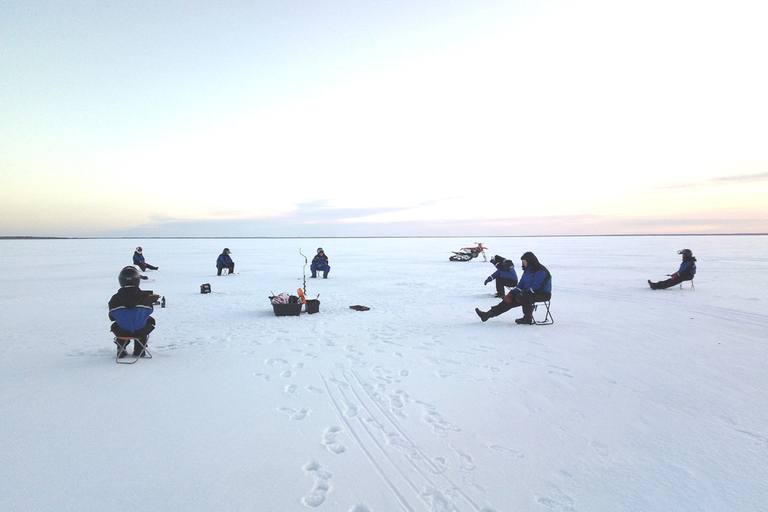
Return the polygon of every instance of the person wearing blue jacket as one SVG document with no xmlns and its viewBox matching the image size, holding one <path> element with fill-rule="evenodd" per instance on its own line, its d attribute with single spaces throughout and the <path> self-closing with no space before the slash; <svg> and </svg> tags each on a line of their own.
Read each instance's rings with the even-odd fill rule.
<svg viewBox="0 0 768 512">
<path fill-rule="evenodd" d="M 533 324 L 533 303 L 551 300 L 551 275 L 547 268 L 539 262 L 536 256 L 531 252 L 526 252 L 521 257 L 521 265 L 523 269 L 523 273 L 516 287 L 506 295 L 502 301 L 485 313 L 478 308 L 474 310 L 483 322 L 521 305 L 523 312 L 523 317 L 516 320 L 516 324 Z"/>
<path fill-rule="evenodd" d="M 153 304 L 158 296 L 149 291 L 139 290 L 140 274 L 134 266 L 126 266 L 121 271 L 118 277 L 120 288 L 117 293 L 113 295 L 108 304 L 109 310 L 108 316 L 113 322 L 110 330 L 118 337 L 129 337 L 134 338 L 133 356 L 143 357 L 149 335 L 155 328 L 155 321 L 151 314 L 153 310 Z M 115 339 L 120 351 L 118 357 L 124 358 L 127 354 L 126 349 L 129 341 Z"/>
<path fill-rule="evenodd" d="M 133 264 L 139 267 L 142 271 L 146 271 L 147 269 L 154 270 L 158 270 L 159 267 L 151 265 L 146 263 L 143 254 L 143 250 L 140 246 L 136 248 L 133 257 Z"/>
<path fill-rule="evenodd" d="M 518 279 L 513 262 L 499 255 L 495 255 L 490 261 L 497 269 L 494 273 L 487 277 L 483 284 L 486 285 L 495 279 L 496 283 L 496 297 L 501 298 L 506 295 L 505 287 L 515 287 L 518 283 Z"/>
<path fill-rule="evenodd" d="M 323 278 L 327 279 L 330 268 L 329 263 L 328 265 L 329 260 L 327 256 L 324 252 L 323 248 L 318 248 L 317 253 L 313 259 L 310 266 L 311 272 L 311 278 L 317 278 L 317 271 L 319 270 L 323 271 Z"/>
<path fill-rule="evenodd" d="M 217 271 L 217 275 L 221 276 L 223 269 L 228 269 L 229 274 L 233 274 L 235 265 L 233 261 L 230 256 L 231 252 L 228 248 L 224 248 L 222 252 L 218 257 L 216 263 Z"/>
<path fill-rule="evenodd" d="M 696 259 L 693 255 L 691 249 L 682 249 L 677 252 L 682 255 L 682 262 L 677 272 L 670 275 L 670 278 L 666 280 L 657 282 L 648 281 L 650 288 L 654 290 L 661 289 L 665 289 L 681 283 L 684 281 L 691 281 L 694 279 L 696 272 Z"/>
</svg>

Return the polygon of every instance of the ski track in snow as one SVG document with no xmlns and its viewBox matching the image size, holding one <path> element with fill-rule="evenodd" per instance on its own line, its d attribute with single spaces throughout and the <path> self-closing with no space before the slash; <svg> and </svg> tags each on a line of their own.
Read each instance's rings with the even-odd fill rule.
<svg viewBox="0 0 768 512">
<path fill-rule="evenodd" d="M 283 394 L 299 401 L 278 408 L 278 412 L 295 421 L 303 421 L 317 408 L 329 407 L 339 422 L 325 427 L 319 435 L 322 444 L 331 456 L 344 456 L 351 449 L 359 450 L 400 509 L 407 511 L 429 510 L 493 512 L 498 510 L 483 501 L 485 490 L 471 478 L 476 466 L 473 455 L 450 441 L 451 433 L 461 432 L 461 427 L 445 418 L 435 406 L 411 396 L 403 382 L 412 372 L 406 367 L 393 369 L 369 363 L 366 356 L 371 347 L 361 351 L 353 344 L 344 344 L 340 351 L 346 362 L 337 365 L 338 369 L 317 369 L 317 385 L 284 384 L 280 380 L 292 380 L 312 368 L 312 364 L 281 357 L 267 358 L 261 363 L 270 372 L 253 372 L 254 376 L 268 384 L 274 381 L 280 386 Z M 314 477 L 313 488 L 301 501 L 308 507 L 319 507 L 333 491 L 331 484 L 332 458 L 321 465 L 316 459 L 307 463 L 303 469 Z M 425 355 L 423 364 L 440 368 L 448 366 L 461 367 L 457 359 Z M 305 348 L 293 350 L 297 357 L 306 358 L 327 335 L 318 331 L 316 339 L 305 340 Z M 425 432 L 441 441 L 442 451 L 435 453 L 417 441 Z M 511 461 L 524 458 L 521 451 L 492 444 L 489 449 L 510 456 Z M 445 377 L 460 373 L 437 370 L 434 375 Z M 414 424 L 412 416 L 418 419 L 419 432 L 413 432 Z M 390 345 L 379 335 L 371 335 L 374 340 Z M 480 346 L 475 351 L 484 355 L 489 348 Z M 337 343 L 323 343 L 327 346 L 340 347 Z M 489 367 L 491 375 L 499 370 Z M 359 510 L 364 510 L 366 505 L 357 505 Z"/>
</svg>

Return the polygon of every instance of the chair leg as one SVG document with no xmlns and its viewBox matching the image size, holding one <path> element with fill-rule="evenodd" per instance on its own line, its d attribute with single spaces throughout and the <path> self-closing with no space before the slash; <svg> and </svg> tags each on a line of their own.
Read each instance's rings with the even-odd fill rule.
<svg viewBox="0 0 768 512">
<path fill-rule="evenodd" d="M 533 316 L 534 325 L 550 325 L 554 323 L 554 321 L 550 311 L 550 301 L 545 301 L 538 303 L 534 304 L 534 314 L 537 310 L 540 303 L 546 308 L 546 313 L 544 319 L 538 322 Z"/>
</svg>

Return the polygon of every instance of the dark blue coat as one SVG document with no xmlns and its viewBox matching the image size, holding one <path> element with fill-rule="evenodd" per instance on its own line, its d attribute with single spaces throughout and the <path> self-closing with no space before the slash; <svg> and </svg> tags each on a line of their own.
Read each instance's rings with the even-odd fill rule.
<svg viewBox="0 0 768 512">
<path fill-rule="evenodd" d="M 551 293 L 552 287 L 551 276 L 546 268 L 540 265 L 535 269 L 529 266 L 524 272 L 516 288 L 526 293 Z"/>
<path fill-rule="evenodd" d="M 682 276 L 686 276 L 688 275 L 692 276 L 696 274 L 696 267 L 695 260 L 684 260 L 681 264 L 679 269 L 672 277 Z"/>
<path fill-rule="evenodd" d="M 133 333 L 140 331 L 146 327 L 148 319 L 153 311 L 153 297 L 147 292 L 141 290 L 137 287 L 133 286 L 122 287 L 109 301 L 109 318 L 116 322 L 118 327 L 123 330 Z"/>
<path fill-rule="evenodd" d="M 134 265 L 139 265 L 140 267 L 144 265 L 145 264 L 145 260 L 144 256 L 140 253 L 134 251 L 133 260 Z"/>
<path fill-rule="evenodd" d="M 488 277 L 492 280 L 500 278 L 509 280 L 517 282 L 518 278 L 514 267 L 511 267 L 507 270 L 502 270 L 498 269 L 492 274 Z"/>
<path fill-rule="evenodd" d="M 216 264 L 217 268 L 226 268 L 230 266 L 233 262 L 230 256 L 227 254 L 222 253 L 218 256 Z"/>
</svg>

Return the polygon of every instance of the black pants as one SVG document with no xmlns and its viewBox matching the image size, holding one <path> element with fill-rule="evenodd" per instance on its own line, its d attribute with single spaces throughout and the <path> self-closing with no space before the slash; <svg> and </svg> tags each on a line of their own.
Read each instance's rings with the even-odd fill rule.
<svg viewBox="0 0 768 512">
<path fill-rule="evenodd" d="M 229 269 L 229 273 L 234 273 L 234 266 L 235 266 L 234 262 L 228 265 L 217 265 L 217 269 L 218 269 L 217 275 L 221 276 L 223 268 L 227 268 Z"/>
<path fill-rule="evenodd" d="M 111 331 L 118 337 L 131 337 L 141 339 L 146 345 L 146 340 L 149 333 L 153 331 L 155 327 L 155 318 L 149 316 L 144 327 L 136 331 L 128 331 L 121 328 L 117 325 L 117 322 L 113 322 L 111 326 Z"/>
<path fill-rule="evenodd" d="M 489 317 L 494 317 L 506 312 L 515 307 L 522 307 L 524 316 L 529 317 L 532 315 L 534 303 L 547 301 L 551 299 L 551 293 L 547 292 L 541 292 L 539 293 L 520 293 L 509 302 L 503 301 L 490 309 L 487 313 Z"/>
<path fill-rule="evenodd" d="M 138 266 L 142 269 L 140 270 L 144 271 L 148 269 L 152 270 L 156 270 L 159 268 L 158 267 L 145 263 L 139 263 Z"/>
<path fill-rule="evenodd" d="M 505 297 L 506 293 L 505 287 L 514 287 L 518 284 L 517 280 L 502 278 L 497 278 L 495 279 L 497 295 L 499 297 Z"/>
<path fill-rule="evenodd" d="M 686 275 L 684 276 L 679 276 L 655 283 L 654 284 L 655 289 L 665 289 L 679 284 L 685 281 L 692 281 L 694 277 L 693 275 Z"/>
</svg>

